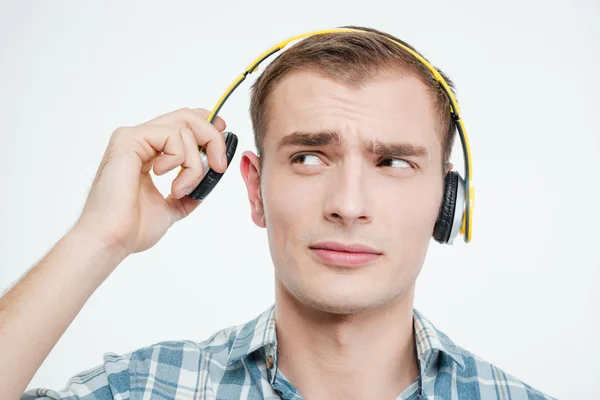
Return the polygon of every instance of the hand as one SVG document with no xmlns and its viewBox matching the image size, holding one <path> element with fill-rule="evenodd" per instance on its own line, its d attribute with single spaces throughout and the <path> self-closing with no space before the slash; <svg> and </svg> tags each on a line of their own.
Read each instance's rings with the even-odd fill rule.
<svg viewBox="0 0 600 400">
<path fill-rule="evenodd" d="M 81 215 L 74 228 L 87 236 L 98 240 L 108 249 L 118 251 L 125 255 L 146 250 L 156 244 L 173 224 L 190 214 L 201 203 L 187 196 L 199 183 L 205 172 L 202 167 L 198 145 L 205 146 L 210 168 L 222 173 L 226 170 L 225 143 L 222 133 L 226 126 L 225 121 L 217 116 L 213 125 L 205 121 L 209 113 L 206 109 L 189 109 L 185 108 L 158 117 L 141 125 L 116 129 L 112 135 L 96 175 Z M 150 169 L 157 175 L 164 174 L 179 166 L 183 167 L 179 175 L 173 180 L 170 193 L 166 198 L 158 191 L 151 178 Z"/>
</svg>

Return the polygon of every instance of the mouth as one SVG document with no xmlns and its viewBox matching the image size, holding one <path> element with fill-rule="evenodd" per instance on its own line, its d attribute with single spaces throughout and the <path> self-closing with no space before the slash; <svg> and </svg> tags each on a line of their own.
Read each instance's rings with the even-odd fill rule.
<svg viewBox="0 0 600 400">
<path fill-rule="evenodd" d="M 337 266 L 350 267 L 354 267 L 363 266 L 377 261 L 383 254 L 383 252 L 362 244 L 344 244 L 337 242 L 322 242 L 309 246 L 311 253 L 324 263 Z"/>
</svg>

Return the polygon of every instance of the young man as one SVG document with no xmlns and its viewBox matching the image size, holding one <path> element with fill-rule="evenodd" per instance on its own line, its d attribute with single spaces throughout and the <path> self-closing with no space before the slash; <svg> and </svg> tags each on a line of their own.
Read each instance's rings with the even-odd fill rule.
<svg viewBox="0 0 600 400">
<path fill-rule="evenodd" d="M 266 229 L 275 271 L 276 297 L 274 305 L 246 324 L 225 329 L 201 342 L 164 342 L 121 355 L 107 354 L 101 366 L 77 375 L 63 391 L 30 390 L 21 398 L 116 399 L 299 399 L 543 399 L 550 398 L 454 344 L 413 307 L 415 281 L 421 269 L 439 211 L 455 133 L 447 99 L 426 70 L 412 55 L 379 35 L 364 33 L 315 35 L 294 46 L 269 65 L 252 88 L 251 111 L 258 154 L 245 152 L 240 163 L 254 223 Z M 167 114 L 135 127 L 117 129 L 111 138 L 80 219 L 70 232 L 0 301 L 0 384 L 4 398 L 17 398 L 87 299 L 126 256 L 152 247 L 175 222 L 189 215 L 199 204 L 186 195 L 198 185 L 203 171 L 197 145 L 206 145 L 210 167 L 220 172 L 225 170 L 222 118 L 208 125 L 206 110 L 184 110 Z M 149 171 L 161 174 L 180 166 L 184 168 L 172 184 L 172 194 L 165 200 L 153 185 Z"/>
</svg>

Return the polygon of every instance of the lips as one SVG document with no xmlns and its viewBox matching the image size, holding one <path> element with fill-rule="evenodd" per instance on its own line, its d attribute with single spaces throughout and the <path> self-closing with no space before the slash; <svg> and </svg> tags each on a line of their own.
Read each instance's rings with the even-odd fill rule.
<svg viewBox="0 0 600 400">
<path fill-rule="evenodd" d="M 380 251 L 365 245 L 359 244 L 344 244 L 337 242 L 320 242 L 309 247 L 311 252 L 322 262 L 338 266 L 353 267 L 366 265 L 372 263 L 380 258 L 384 254 Z"/>
</svg>

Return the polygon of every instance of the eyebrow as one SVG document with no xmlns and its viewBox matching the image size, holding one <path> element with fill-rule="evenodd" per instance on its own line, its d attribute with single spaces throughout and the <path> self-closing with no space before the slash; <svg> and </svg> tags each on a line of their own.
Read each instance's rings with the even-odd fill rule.
<svg viewBox="0 0 600 400">
<path fill-rule="evenodd" d="M 383 158 L 410 157 L 425 157 L 429 155 L 426 147 L 403 142 L 399 143 L 385 143 L 378 141 L 365 141 L 365 146 L 369 152 Z"/>
<path fill-rule="evenodd" d="M 284 147 L 291 146 L 299 146 L 314 147 L 330 145 L 340 146 L 342 142 L 340 135 L 334 131 L 322 131 L 317 133 L 299 132 L 294 132 L 291 134 L 284 136 L 279 142 L 277 146 L 277 151 Z"/>
<path fill-rule="evenodd" d="M 343 141 L 339 133 L 328 130 L 314 133 L 306 132 L 294 132 L 283 137 L 279 142 L 277 146 L 277 151 L 286 146 L 310 147 L 329 146 L 327 145 L 341 146 Z M 363 143 L 367 151 L 380 157 L 386 158 L 405 157 L 422 157 L 429 156 L 428 149 L 424 146 L 403 142 L 384 143 L 380 141 L 366 140 Z"/>
</svg>

